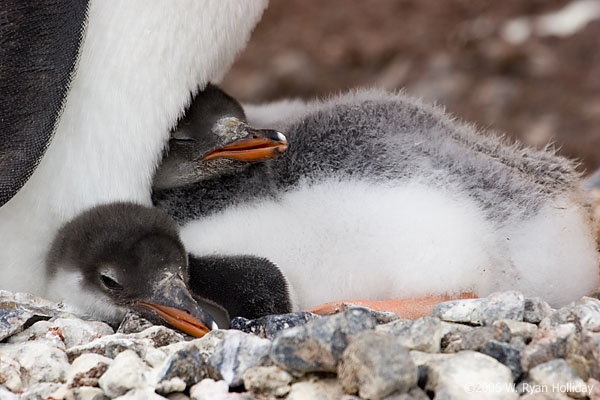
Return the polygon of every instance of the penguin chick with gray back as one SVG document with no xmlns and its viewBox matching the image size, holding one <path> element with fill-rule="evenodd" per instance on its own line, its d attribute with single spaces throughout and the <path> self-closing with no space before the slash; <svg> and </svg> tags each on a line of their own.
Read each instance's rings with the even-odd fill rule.
<svg viewBox="0 0 600 400">
<path fill-rule="evenodd" d="M 214 85 L 208 84 L 204 90 L 199 92 L 172 133 L 169 141 L 168 156 L 164 157 L 153 181 L 153 190 L 159 190 L 176 187 L 195 182 L 206 177 L 213 177 L 242 169 L 250 162 L 277 156 L 281 152 L 285 150 L 286 138 L 281 134 L 272 130 L 254 130 L 245 124 L 245 115 L 242 107 L 236 100 Z"/>
<path fill-rule="evenodd" d="M 286 133 L 289 148 L 280 156 L 229 174 L 202 179 L 190 185 L 154 193 L 154 202 L 183 224 L 182 239 L 192 254 L 253 254 L 269 258 L 281 268 L 295 290 L 301 309 L 341 298 L 382 299 L 473 292 L 480 297 L 496 290 L 517 289 L 530 296 L 541 296 L 555 305 L 565 304 L 598 288 L 598 259 L 587 211 L 581 204 L 584 193 L 579 187 L 579 177 L 571 162 L 548 151 L 525 148 L 476 131 L 472 126 L 457 122 L 439 110 L 402 94 L 393 94 L 375 90 L 361 90 L 320 102 L 284 104 L 285 113 L 269 114 L 270 106 L 245 108 L 251 124 L 276 127 Z"/>
<path fill-rule="evenodd" d="M 48 297 L 57 301 L 63 301 L 76 313 L 118 324 L 128 310 L 134 310 L 156 323 L 161 319 L 186 332 L 198 336 L 207 331 L 202 325 L 214 328 L 213 318 L 203 309 L 215 303 L 210 297 L 217 293 L 228 300 L 220 303 L 216 313 L 220 326 L 227 326 L 230 319 L 236 316 L 254 317 L 276 312 L 287 312 L 290 308 L 285 280 L 275 265 L 266 260 L 253 257 L 192 258 L 188 267 L 188 258 L 181 242 L 176 224 L 163 211 L 130 203 L 113 203 L 90 209 L 66 224 L 57 234 L 47 258 Z M 234 273 L 247 262 L 260 267 L 260 274 L 251 276 Z M 267 297 L 249 296 L 247 291 L 268 283 Z M 190 293 L 187 287 L 189 282 L 197 291 Z M 220 308 L 224 308 L 228 315 L 218 316 Z M 231 275 L 224 271 L 234 271 Z"/>
</svg>

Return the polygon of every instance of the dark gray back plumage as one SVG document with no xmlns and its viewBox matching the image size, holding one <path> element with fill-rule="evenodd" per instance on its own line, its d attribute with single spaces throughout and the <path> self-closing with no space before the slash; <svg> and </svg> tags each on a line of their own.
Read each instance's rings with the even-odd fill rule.
<svg viewBox="0 0 600 400">
<path fill-rule="evenodd" d="M 181 223 L 219 211 L 229 206 L 250 200 L 276 196 L 297 186 L 299 182 L 317 182 L 324 179 L 337 178 L 345 180 L 359 179 L 394 185 L 416 179 L 432 185 L 448 187 L 475 200 L 493 221 L 500 222 L 533 215 L 548 198 L 567 193 L 578 193 L 579 174 L 575 170 L 573 163 L 546 150 L 537 150 L 507 143 L 504 139 L 487 133 L 479 132 L 472 126 L 455 121 L 440 110 L 401 94 L 393 94 L 375 90 L 364 90 L 334 98 L 329 101 L 310 103 L 298 110 L 298 114 L 274 127 L 285 133 L 288 138 L 289 148 L 282 156 L 231 174 L 203 180 L 187 186 L 154 193 L 154 202 Z"/>
</svg>

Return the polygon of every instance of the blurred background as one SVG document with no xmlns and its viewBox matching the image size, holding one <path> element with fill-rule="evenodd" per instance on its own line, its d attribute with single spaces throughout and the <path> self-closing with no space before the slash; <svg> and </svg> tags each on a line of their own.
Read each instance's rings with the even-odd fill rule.
<svg viewBox="0 0 600 400">
<path fill-rule="evenodd" d="M 442 105 L 460 119 L 476 122 L 479 126 L 517 137 L 528 144 L 540 147 L 553 141 L 563 155 L 580 159 L 582 172 L 591 172 L 600 167 L 600 0 L 443 0 L 270 0 L 270 5 L 256 29 L 248 46 L 221 85 L 231 94 L 242 101 L 256 103 L 288 97 L 310 98 L 357 87 L 377 86 L 392 90 L 404 88 L 408 93 Z"/>
</svg>

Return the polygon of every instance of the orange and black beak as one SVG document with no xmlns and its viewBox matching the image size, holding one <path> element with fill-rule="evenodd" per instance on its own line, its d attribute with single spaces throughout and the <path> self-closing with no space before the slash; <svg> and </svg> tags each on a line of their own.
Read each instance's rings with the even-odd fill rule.
<svg viewBox="0 0 600 400">
<path fill-rule="evenodd" d="M 281 133 L 277 131 L 268 129 L 254 129 L 244 124 L 245 130 L 248 134 L 240 139 L 238 139 L 208 153 L 201 160 L 205 161 L 220 158 L 224 158 L 249 162 L 260 161 L 277 157 L 285 151 L 288 145 L 286 137 Z"/>
<path fill-rule="evenodd" d="M 174 275 L 159 283 L 157 287 L 154 289 L 154 293 L 148 301 L 139 301 L 135 304 L 144 309 L 149 310 L 173 327 L 195 337 L 202 337 L 211 330 L 218 329 L 217 324 L 209 314 L 201 308 L 197 302 L 192 297 L 185 284 L 181 279 Z"/>
</svg>

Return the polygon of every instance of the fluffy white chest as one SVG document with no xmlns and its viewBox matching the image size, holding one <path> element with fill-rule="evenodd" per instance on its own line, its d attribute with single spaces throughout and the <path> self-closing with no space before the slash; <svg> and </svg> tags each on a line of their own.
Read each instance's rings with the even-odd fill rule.
<svg viewBox="0 0 600 400">
<path fill-rule="evenodd" d="M 211 80 L 219 80 L 244 44 L 266 5 L 266 0 L 234 1 L 159 0 L 150 2 L 143 0 L 91 0 L 89 19 L 77 69 L 55 136 L 42 161 L 31 178 L 19 193 L 0 209 L 0 288 L 40 293 L 44 286 L 41 272 L 45 253 L 52 237 L 59 226 L 79 212 L 94 205 L 117 200 L 127 200 L 149 204 L 151 179 L 170 129 L 188 102 L 190 94 Z"/>
<path fill-rule="evenodd" d="M 384 298 L 421 295 L 436 292 L 467 290 L 477 285 L 486 288 L 491 266 L 501 262 L 492 228 L 482 217 L 476 206 L 468 201 L 457 201 L 444 192 L 416 184 L 405 187 L 386 187 L 363 182 L 340 182 L 332 181 L 286 193 L 280 201 L 265 201 L 234 208 L 209 218 L 191 223 L 182 229 L 182 238 L 188 250 L 195 254 L 250 254 L 265 256 L 278 264 L 296 291 L 301 309 L 323 302 L 344 298 Z"/>
<path fill-rule="evenodd" d="M 189 251 L 195 255 L 216 254 L 251 254 L 266 257 L 277 263 L 294 288 L 301 309 L 332 300 L 359 298 L 376 299 L 418 296 L 439 293 L 455 294 L 471 290 L 482 296 L 495 290 L 515 288 L 531 295 L 541 295 L 555 303 L 564 303 L 589 292 L 598 284 L 597 260 L 594 248 L 585 230 L 585 223 L 577 211 L 566 211 L 562 214 L 542 213 L 539 218 L 501 228 L 493 225 L 469 197 L 416 183 L 395 187 L 359 182 L 331 181 L 287 193 L 278 201 L 262 201 L 235 207 L 208 218 L 190 223 L 182 229 L 182 238 Z M 573 283 L 562 283 L 563 291 L 555 287 L 568 273 Z"/>
</svg>

